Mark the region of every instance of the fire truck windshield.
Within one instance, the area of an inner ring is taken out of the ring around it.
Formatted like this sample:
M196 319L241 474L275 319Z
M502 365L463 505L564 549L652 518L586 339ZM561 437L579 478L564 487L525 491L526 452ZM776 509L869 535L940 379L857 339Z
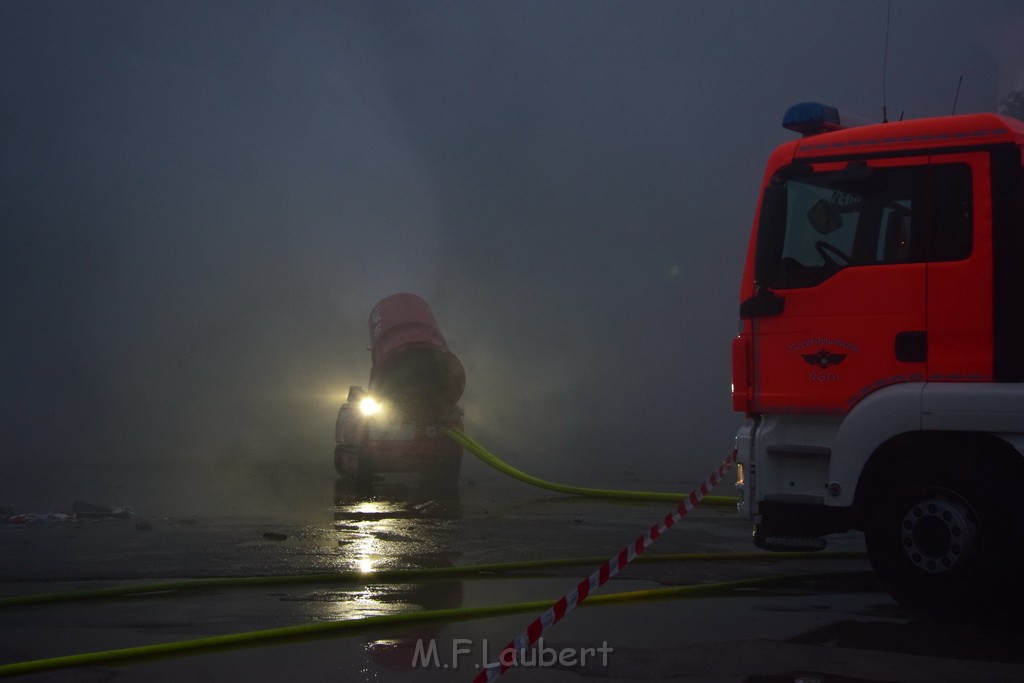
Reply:
M772 281L767 284L774 289L804 288L816 286L848 267L922 262L930 259L951 260L965 258L970 252L970 170L965 164L915 165L875 168L852 164L843 171L779 175L786 200L778 203L778 209L764 214L759 229L781 237L758 242L775 250Z

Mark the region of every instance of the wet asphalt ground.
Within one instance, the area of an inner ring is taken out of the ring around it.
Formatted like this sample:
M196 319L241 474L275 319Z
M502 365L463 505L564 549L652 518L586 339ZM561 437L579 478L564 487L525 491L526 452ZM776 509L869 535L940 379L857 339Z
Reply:
M279 575L366 570L367 582L230 587L0 609L0 664L278 627L411 612L557 599L596 568L593 564L484 576L373 583L373 571L556 558L609 558L663 516L671 506L573 498L533 489L467 463L457 494L439 495L400 478L365 494L337 484L329 467L302 472L276 471L254 483L227 470L207 470L170 488L160 476L140 490L135 518L0 525L0 595L64 592L192 577ZM780 582L709 597L583 606L544 633L544 649L500 680L756 681L1024 680L1024 634L921 618L896 605L878 585L862 557L785 559L767 552L756 559L633 563L596 594L777 576L791 577ZM23 680L67 681L278 680L333 681L468 681L541 611L535 610L485 619L357 630L342 635L272 642L161 659L84 666L22 676ZM706 507L689 514L644 554L752 552L748 527L730 508ZM863 551L862 537L854 533L832 538L828 551ZM667 484L600 482L608 487L662 490ZM115 495L123 490L95 485L96 495ZM188 497L153 493L189 490Z

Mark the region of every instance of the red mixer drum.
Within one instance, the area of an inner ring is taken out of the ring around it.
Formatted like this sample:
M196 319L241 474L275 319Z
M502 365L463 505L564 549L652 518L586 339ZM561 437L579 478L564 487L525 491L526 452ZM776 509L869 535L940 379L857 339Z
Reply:
M459 359L450 351L428 304L415 294L402 293L392 295L380 301L371 311L369 322L372 363L369 386L371 394L399 406L404 410L417 416L425 413L427 417L440 417L432 414L454 407L462 395L465 385L465 371Z

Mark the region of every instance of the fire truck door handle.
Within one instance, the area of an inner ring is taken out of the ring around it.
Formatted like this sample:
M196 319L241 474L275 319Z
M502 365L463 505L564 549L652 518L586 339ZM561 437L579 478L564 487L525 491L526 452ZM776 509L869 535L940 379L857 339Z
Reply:
M925 362L927 359L927 337L925 331L903 331L896 334L895 341L895 355L897 360L901 362Z

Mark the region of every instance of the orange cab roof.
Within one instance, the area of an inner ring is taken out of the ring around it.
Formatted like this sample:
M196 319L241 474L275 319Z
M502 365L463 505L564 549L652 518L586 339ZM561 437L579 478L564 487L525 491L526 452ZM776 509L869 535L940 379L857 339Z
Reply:
M956 147L973 147L1003 144L1024 144L1024 122L997 114L983 113L918 119L859 126L808 136L793 142L795 158L870 155L894 152L923 153Z

